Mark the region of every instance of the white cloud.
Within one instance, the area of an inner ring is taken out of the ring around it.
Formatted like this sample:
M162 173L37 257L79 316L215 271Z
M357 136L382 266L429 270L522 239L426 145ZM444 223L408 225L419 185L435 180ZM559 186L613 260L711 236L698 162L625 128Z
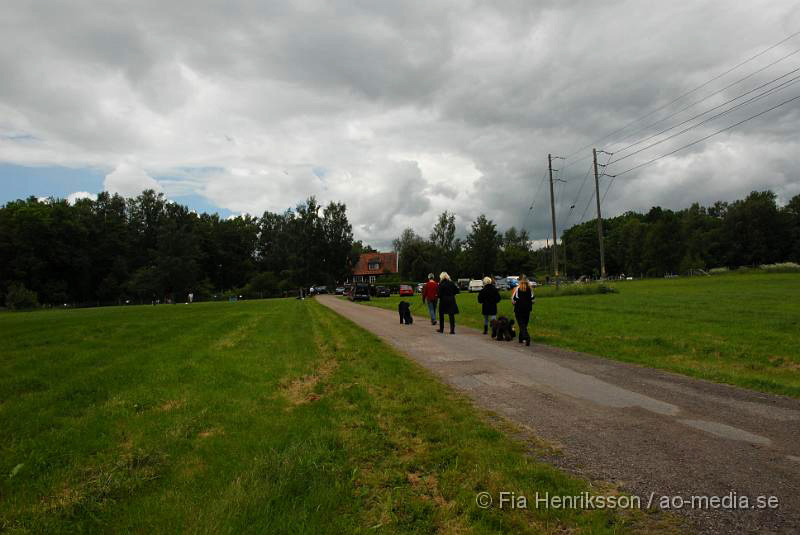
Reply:
M73 204L79 199L96 199L97 195L95 194L84 191L77 191L79 192L74 192L68 195L66 200L71 204Z
M140 167L134 164L123 162L118 165L113 172L106 175L103 186L106 191L119 194L126 197L135 197L145 190L150 189L160 192L162 188L160 184Z

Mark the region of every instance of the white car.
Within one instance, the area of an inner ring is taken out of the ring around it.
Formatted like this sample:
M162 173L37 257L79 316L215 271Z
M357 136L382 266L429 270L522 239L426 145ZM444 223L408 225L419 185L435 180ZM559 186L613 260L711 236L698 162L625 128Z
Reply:
M482 290L484 285L482 280L478 279L470 280L468 288L469 292L478 292Z

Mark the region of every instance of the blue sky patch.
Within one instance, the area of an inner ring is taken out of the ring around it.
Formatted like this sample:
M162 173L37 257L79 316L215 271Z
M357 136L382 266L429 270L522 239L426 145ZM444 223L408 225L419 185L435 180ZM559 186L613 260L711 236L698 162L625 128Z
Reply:
M103 190L103 182L108 171L94 168L72 168L57 166L23 166L0 162L0 205L19 199L25 199L31 196L65 198L71 193L83 191L95 194ZM222 217L234 216L234 212L219 207L203 196L195 194L176 195L172 194L169 198L198 212L217 213ZM204 168L203 172L211 173L217 168ZM193 168L194 173L198 173L198 168ZM155 177L160 180L168 177Z

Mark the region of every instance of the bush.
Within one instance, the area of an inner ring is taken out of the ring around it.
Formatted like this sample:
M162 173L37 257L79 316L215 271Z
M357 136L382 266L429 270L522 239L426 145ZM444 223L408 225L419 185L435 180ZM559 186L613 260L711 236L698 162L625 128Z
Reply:
M796 263L790 262L783 262L785 263L768 264L759 266L760 269L766 272L771 273L795 273L800 272L800 265Z
M39 306L38 299L36 292L29 290L22 284L13 283L9 287L5 299L7 308L18 310L31 309Z

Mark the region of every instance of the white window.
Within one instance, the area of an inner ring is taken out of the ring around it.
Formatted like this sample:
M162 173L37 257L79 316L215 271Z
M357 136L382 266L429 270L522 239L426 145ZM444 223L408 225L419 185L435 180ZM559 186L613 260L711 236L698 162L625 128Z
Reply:
M380 263L378 262L370 262L368 265L368 269L371 270L376 270L380 269Z
M369 281L370 283L374 283L376 279L376 276L374 275L370 275L369 277Z

